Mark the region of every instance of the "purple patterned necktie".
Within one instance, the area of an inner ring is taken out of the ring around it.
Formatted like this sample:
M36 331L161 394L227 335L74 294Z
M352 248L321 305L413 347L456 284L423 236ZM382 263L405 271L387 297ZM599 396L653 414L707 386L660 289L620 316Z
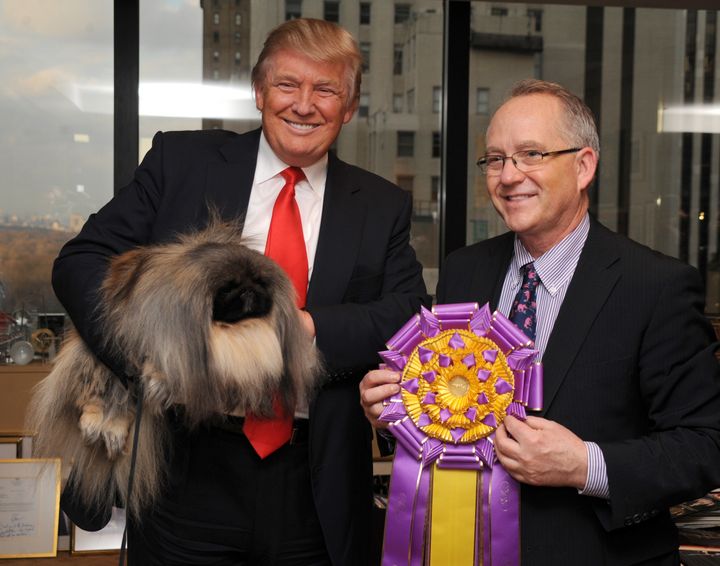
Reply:
M536 290L540 283L540 279L534 267L534 263L531 262L522 266L523 274L523 278L521 286L513 302L509 318L514 323L525 332L528 337L534 341L536 337Z

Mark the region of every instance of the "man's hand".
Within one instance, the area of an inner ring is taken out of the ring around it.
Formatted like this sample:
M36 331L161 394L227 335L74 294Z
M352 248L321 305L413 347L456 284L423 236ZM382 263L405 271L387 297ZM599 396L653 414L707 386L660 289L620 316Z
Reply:
M567 428L553 421L531 416L524 422L508 415L501 426L496 430L495 445L499 461L512 477L522 483L538 486L567 486L581 489L585 487L587 476L587 452L584 442Z
M312 338L316 337L314 322L312 317L310 313L304 310L299 310L301 321L303 326Z
M400 391L399 381L401 377L401 373L388 370L373 370L366 374L359 384L361 404L365 413L366 417L375 428L387 428L388 424L377 420L384 408L382 402L386 398Z

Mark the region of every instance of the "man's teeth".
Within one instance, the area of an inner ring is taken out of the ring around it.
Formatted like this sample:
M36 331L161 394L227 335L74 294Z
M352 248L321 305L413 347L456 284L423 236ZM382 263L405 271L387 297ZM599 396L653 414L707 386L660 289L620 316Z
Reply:
M535 195L509 195L505 197L506 199L511 201L516 200L523 200L531 198L531 197Z
M316 127L314 124L304 124L292 122L286 122L293 127L299 129L303 129L307 130L312 129Z

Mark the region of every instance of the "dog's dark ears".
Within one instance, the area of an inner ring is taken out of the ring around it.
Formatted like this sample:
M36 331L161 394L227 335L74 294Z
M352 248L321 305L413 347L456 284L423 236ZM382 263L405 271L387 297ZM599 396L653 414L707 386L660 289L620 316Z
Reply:
M213 320L232 324L248 318L256 318L264 316L270 312L272 305L272 299L268 287L257 281L242 281L230 280L217 290L213 300Z

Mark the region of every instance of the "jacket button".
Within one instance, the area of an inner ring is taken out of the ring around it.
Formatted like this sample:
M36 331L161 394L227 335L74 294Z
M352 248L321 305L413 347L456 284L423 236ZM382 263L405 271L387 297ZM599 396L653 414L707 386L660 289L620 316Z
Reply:
M636 523L636 524L641 522L641 516L638 514L634 514L632 518L634 523Z
M632 518L630 517L626 517L624 521L625 526L631 526L633 523Z

